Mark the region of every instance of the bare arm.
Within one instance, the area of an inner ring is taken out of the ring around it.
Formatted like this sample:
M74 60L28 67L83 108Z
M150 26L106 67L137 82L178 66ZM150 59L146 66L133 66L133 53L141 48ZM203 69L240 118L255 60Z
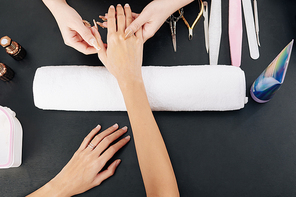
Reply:
M125 29L132 21L132 16L130 7L126 5L123 10L122 6L118 5L116 9L117 13L117 17L115 17L115 8L111 6L108 12L108 34L107 38L108 48L102 48L98 53L100 59L111 73L116 77L124 98L128 114L131 124L133 132L138 159L145 187L147 195L152 197L162 196L169 197L179 196L178 186L168 153L160 132L151 110L144 85L141 71L143 47L143 38L141 28L134 36L134 34L128 39L124 40L124 33ZM96 30L92 29L94 34L102 47L102 42Z
M147 196L179 196L178 188L174 172L170 160L166 147L160 132L149 105L144 85L142 79L138 81L128 79L124 82L120 83L120 87L122 91L125 101L133 132L138 159L144 183L146 190Z

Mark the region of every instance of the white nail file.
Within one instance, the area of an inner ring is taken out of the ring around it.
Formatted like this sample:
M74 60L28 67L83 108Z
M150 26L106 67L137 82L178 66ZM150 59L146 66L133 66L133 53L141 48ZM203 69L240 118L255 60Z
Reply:
M205 1L203 1L203 7L204 11L203 9L204 23L204 27L205 39L205 43L207 54L209 50L209 29L208 25L209 27L208 14L208 3Z
M256 32L255 29L254 18L253 13L251 0L242 0L242 2L244 14L246 28L248 41L249 47L250 55L252 59L258 59L260 55L259 54L259 50L257 42Z
M211 5L210 17L209 28L209 57L210 65L218 65L218 61L220 45L221 40L222 28L221 2L221 0L212 0Z

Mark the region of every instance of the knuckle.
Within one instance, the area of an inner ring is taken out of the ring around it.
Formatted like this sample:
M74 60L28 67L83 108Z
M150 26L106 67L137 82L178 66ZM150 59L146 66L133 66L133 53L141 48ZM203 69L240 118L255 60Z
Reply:
M110 169L108 172L109 176L113 176L115 172L115 169Z
M94 139L98 144L102 139L102 137L100 135L96 135Z
M117 151L117 150L114 145L113 145L109 147L109 152L110 150L111 154L115 154Z
M103 139L105 143L106 142L108 144L112 143L112 139L111 141L110 136L108 136Z
M87 135L84 139L84 141L90 141L91 139L89 135Z
M134 23L132 27L131 25L131 29L134 31L132 32L136 32L139 28L140 29L141 26L137 23Z
M155 33L153 32L147 32L146 36L148 37L146 38L149 38L153 37Z
M71 45L69 40L68 39L64 39L64 44L68 46L70 46Z

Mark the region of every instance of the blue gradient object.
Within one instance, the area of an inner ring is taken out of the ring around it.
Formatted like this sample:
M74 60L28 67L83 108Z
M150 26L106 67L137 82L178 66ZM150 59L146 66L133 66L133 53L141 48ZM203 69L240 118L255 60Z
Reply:
M259 103L263 103L267 102L271 99L282 84L284 80L288 66L291 54L294 41L293 39L280 53L271 63L261 74L254 82L250 90L251 95L254 100Z

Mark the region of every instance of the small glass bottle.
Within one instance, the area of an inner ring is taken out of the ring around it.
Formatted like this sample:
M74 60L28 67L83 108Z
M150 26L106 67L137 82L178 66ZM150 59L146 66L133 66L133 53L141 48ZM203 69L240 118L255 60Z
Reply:
M1 46L5 48L7 53L8 54L16 60L22 60L26 55L26 51L21 45L14 41L12 41L10 37L6 36L5 36L1 38L0 41Z
M6 82L7 82L13 79L15 73L14 72L11 68L6 65L2 63L0 63L0 79Z

